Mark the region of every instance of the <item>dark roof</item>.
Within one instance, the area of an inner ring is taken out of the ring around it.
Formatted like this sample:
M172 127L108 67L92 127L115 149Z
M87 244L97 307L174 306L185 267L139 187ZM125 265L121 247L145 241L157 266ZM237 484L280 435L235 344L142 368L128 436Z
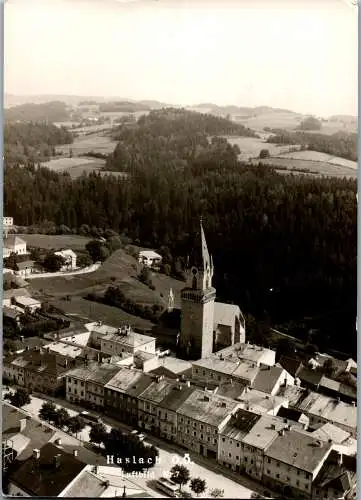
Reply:
M195 267L199 269L206 269L207 265L209 268L212 265L211 260L209 253L202 224L200 224L200 230L196 233L191 246L192 249L187 260L187 268Z
M279 364L290 374L294 377L296 376L299 369L303 367L303 363L298 359L293 358L285 356L282 355L279 360Z
M313 370L309 370L306 368L302 368L299 372L297 376L301 381L305 383L310 385L317 386L319 385L323 376L322 372L315 371Z
M51 443L48 443L40 449L40 458L38 459L31 457L24 461L22 465L18 468L10 480L31 496L41 496L47 498L57 496L76 478L81 471L85 468L85 464L80 461L75 457L66 453ZM54 463L56 455L59 455L57 468Z
M274 366L261 366L254 380L253 385L254 389L264 392L268 394L271 394L275 387L283 371L283 368L276 365Z
M296 409L286 408L282 406L281 406L277 414L278 417L285 418L289 420L291 420L297 423L303 414L302 411Z
M125 393L129 396L135 398L141 394L153 381L152 377L146 374L141 374L141 376L131 385L125 390Z
M3 306L3 315L8 318L15 319L23 315L24 313L17 310L13 308L7 306Z
M234 399L236 399L242 395L244 390L247 385L239 381L231 381L233 382L221 384L218 389L217 394L221 396L228 397Z
M181 321L181 309L177 308L173 308L171 311L166 310L162 314L159 319L157 326L172 330L175 329L179 329ZM155 329L156 331L156 326Z
M242 409L238 409L236 413L231 417L230 423L239 430L243 431L247 433L251 430L261 417L261 415L255 414L251 412Z
M34 265L34 261L28 260L26 261L25 261L17 263L17 266L18 270L26 269L30 267L31 269Z
M32 456L32 449L39 449L49 441L55 433L55 431L45 424L30 417L20 410L12 406L5 402L2 403L2 435L3 439L9 439L9 445L11 448L11 438L19 434L19 432L24 438L24 447L17 456L17 460L25 460ZM20 433L20 425L21 419L26 424L24 428Z
M177 411L180 407L192 393L196 389L193 387L188 387L184 384L181 384L181 389L178 388L178 383L172 389L166 396L159 404L160 407L173 411Z
M337 491L345 492L356 484L356 457L354 457L343 455L341 464L337 463L338 453L336 450L332 450L330 454L327 458L318 474L314 485L319 488L324 488L326 489L331 488Z

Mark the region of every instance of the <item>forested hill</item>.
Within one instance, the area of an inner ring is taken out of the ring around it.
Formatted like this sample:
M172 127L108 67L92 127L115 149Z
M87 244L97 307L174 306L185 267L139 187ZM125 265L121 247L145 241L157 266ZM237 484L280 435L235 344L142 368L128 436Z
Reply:
M321 152L354 161L358 161L358 137L356 133L350 133L340 132L330 135L319 133L309 133L300 131L294 132L290 132L283 130L271 130L275 135L270 136L267 141L269 143L293 145L299 144L311 150Z
M48 102L39 104L28 103L12 107L4 110L4 114L5 122L45 122L50 123L67 121L69 118L69 113L65 103L57 101Z
M68 144L73 142L72 134L64 128L55 126L51 124L39 123L33 123L6 123L4 127L4 150L5 166L16 164L26 164L29 162L35 162L46 159L55 154L54 146L62 144Z
M151 169L162 168L171 165L175 168L182 168L197 158L217 154L216 150L222 143L224 148L228 148L229 153L233 157L232 148L225 140L210 141L210 137L217 138L221 136L240 136L255 137L256 135L254 131L224 118L211 115L173 108L166 108L159 110L153 110L147 115L141 116L135 125L122 125L115 131L113 137L119 142L113 154L109 157L106 170L131 171L136 167L143 166ZM238 146L234 146L235 158L239 152Z
M44 220L52 221L57 225L63 224L77 232L83 224L101 229L111 228L130 237L136 242L159 249L167 259L179 256L184 260L190 249L191 235L198 227L200 214L204 217L208 243L214 257L218 297L239 303L243 310L260 318L269 312L273 323L315 314L339 310L346 311L347 318L343 317L342 332L327 331L334 348L347 351L353 345L356 310L356 234L357 228L356 181L333 178L320 179L304 176L282 176L266 167L253 167L229 163L226 154L222 161L207 159L204 168L190 166L176 173L172 167L152 171L141 167L126 181L94 174L73 180L68 175L58 175L46 169L10 167L5 174L4 213L11 214L18 225L32 225ZM275 290L271 298L269 288ZM324 342L329 342L325 333ZM322 338L318 344L322 349Z

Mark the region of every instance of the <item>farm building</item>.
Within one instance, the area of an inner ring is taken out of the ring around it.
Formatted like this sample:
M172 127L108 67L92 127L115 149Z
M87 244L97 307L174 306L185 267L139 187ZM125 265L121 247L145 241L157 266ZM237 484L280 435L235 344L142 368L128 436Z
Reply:
M152 250L144 250L139 252L139 256L138 259L140 263L146 266L151 267L155 267L159 266L162 260L162 258L159 254Z
M23 262L19 262L17 265L17 269L15 272L16 275L25 278L33 272L34 268L34 261L28 260Z
M77 256L73 250L69 249L65 250L61 251L55 252L55 255L61 256L64 260L64 264L61 269L63 271L68 270L72 270L76 269L76 266Z

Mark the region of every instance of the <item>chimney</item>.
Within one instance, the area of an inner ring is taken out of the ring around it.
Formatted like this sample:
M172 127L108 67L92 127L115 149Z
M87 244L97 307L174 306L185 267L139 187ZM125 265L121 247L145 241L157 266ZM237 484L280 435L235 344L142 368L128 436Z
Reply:
M209 396L205 395L204 396L204 401L210 401L210 400Z
M76 457L78 456L78 451L79 450L75 449L73 451L73 456Z
M59 469L60 465L61 454L56 454L58 455L55 455L53 460L54 460L53 464L55 469Z
M356 406L355 401L351 401L353 402L351 403L354 408Z
M27 422L26 418L22 418L24 419L20 419L20 434L26 427Z
M61 438L58 438L55 440L55 444L59 446L62 444Z
M343 457L342 453L338 453L337 462L340 467L343 463Z
M24 341L24 336L20 336L20 339L23 344Z
M191 385L190 381L188 381L190 380L186 381L186 387L190 387Z
M270 430L275 430L276 428L275 424L271 424L270 428L272 429Z
M282 430L279 430L279 434L280 436L284 436L284 429L280 429Z
M40 450L38 449L33 449L32 455L34 459L38 460L40 457Z

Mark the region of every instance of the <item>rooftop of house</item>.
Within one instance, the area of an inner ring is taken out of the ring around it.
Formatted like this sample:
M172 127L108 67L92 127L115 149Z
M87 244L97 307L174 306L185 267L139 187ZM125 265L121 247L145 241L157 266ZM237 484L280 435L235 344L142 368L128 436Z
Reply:
M12 364L16 366L23 367L33 372L40 373L53 377L61 377L70 367L66 358L57 356L56 353L47 352L40 348L35 348L35 349L26 351L20 354L10 356L4 360L4 364L8 365Z
M168 356L166 356L160 359L160 366L164 366L163 367L176 375L180 375L192 369L192 364L188 361L182 360L174 357Z
M134 359L137 360L144 362L144 361L148 361L154 358L158 358L156 354L146 352L142 351L136 351L134 354ZM125 352L124 354L126 354ZM128 355L129 357L129 354Z
M280 397L276 395L272 396L260 391L255 390L247 387L241 396L237 397L237 401L241 402L245 409L259 413L266 413L270 411L276 411L276 409L284 403L284 398Z
M196 361L192 363L194 370L198 370L205 369L211 370L214 372L222 373L223 374L230 375L234 372L237 367L237 361L235 360L222 359L218 357L212 357L208 358L204 358Z
M84 469L81 473L70 486L66 491L66 497L71 498L78 498L78 497L95 499L103 496L108 487L106 482L100 477L96 475L89 470Z
M79 474L87 466L75 457L64 452L50 442L40 448L40 457L37 459L32 456L25 460L12 476L10 480L31 496L40 496L48 498L61 495L60 494Z
M26 245L26 241L25 241L18 236L13 234L9 234L8 236L4 238L3 245L4 248L12 248L16 245Z
M135 348L151 342L155 342L155 338L145 335L137 333L132 330L125 334L120 333L117 329L117 333L107 333L101 338L101 342L105 341L109 341L114 342L121 345L130 346Z
M41 302L40 301L33 298L25 295L26 296L19 296L15 297L16 303L20 305L22 305L26 307L35 306L40 306L41 304Z
M118 332L118 328L112 327L108 325L105 325L100 322L93 322L85 324L85 328L90 332L94 332L103 335L110 333L116 333Z
M43 347L46 343L46 341L38 337L24 337L24 338L12 341L14 344L16 352L17 351L29 349L33 349L37 347Z
M312 474L322 462L326 459L332 448L332 443L323 443L305 433L298 432L292 429L285 431L282 436L278 434L265 453L266 456Z
M152 378L149 376L142 373L141 371L124 367L120 367L117 374L110 379L105 386L106 388L128 394L134 397L138 397L146 388L146 387L152 383Z
M258 449L265 450L274 440L279 434L278 433L284 429L288 425L290 425L292 429L294 426L298 428L303 428L295 422L287 423L283 419L275 416L267 415L261 415L261 417L256 421L254 425L247 434L242 440L244 444L248 444L249 446L253 446Z
M15 289L5 290L3 292L3 300L6 299L10 299L13 297L27 296L29 297L31 296L29 291L25 288L13 288Z
M282 406L279 410L277 414L278 417L282 418L286 418L292 420L296 422L300 421L300 420L302 416L306 418L306 417L301 411L296 409L288 408Z
M298 406L299 410L306 412L311 415L323 418L335 424L343 425L356 430L357 424L357 407L351 404L346 403L330 397L325 396L314 392L312 392L305 397Z
M148 259L160 259L162 258L161 255L160 255L153 250L141 250L139 253L139 257L145 258Z
M312 432L312 436L323 441L327 441L330 439L337 444L342 444L347 441L350 437L350 433L349 433L330 423L326 423L316 430Z
M188 387L185 383L178 383L173 385L171 389L164 398L160 401L159 406L160 407L167 410L176 412L188 398L192 393L196 389L192 386Z
M168 379L162 378L155 381L148 385L139 396L139 399L148 401L154 404L158 404L165 399L168 394L172 392L173 388L177 386L177 381Z
M220 434L227 437L238 441L242 440L262 416L242 409L238 409L232 416L230 420Z
M65 258L69 257L74 258L76 258L76 254L73 250L69 249L64 249L66 250L62 250L55 252L55 254L61 256Z
M223 349L215 354L217 356L221 356L226 359L235 359L233 360L242 359L247 360L253 362L259 363L265 354L271 354L274 359L275 355L275 352L267 348L247 343L237 343L232 346Z
M30 269L34 267L35 262L31 260L25 260L27 261L18 262L16 265L18 270Z
M89 382L97 383L101 384L105 384L115 376L119 371L119 367L106 363L100 364L94 364L90 366L79 367L72 370L67 373L67 377L70 377Z
M231 380L231 381L227 383L223 383L218 386L217 394L221 396L228 397L232 399L236 399L240 397L243 394L246 387L246 384L236 380Z
M214 325L224 325L234 327L235 325L236 318L240 318L241 312L239 306L230 304L215 302L214 305Z
M5 306L4 304L3 309L3 315L8 318L12 319L16 319L20 317L24 312L15 307Z
M237 362L237 366L236 368L232 374L232 377L237 378L248 381L248 382L253 383L259 371L259 367L253 362L246 360L240 360Z
M260 366L257 374L253 382L254 389L261 391L270 395L275 388L281 377L284 372L283 368L276 366Z
M113 498L117 496L121 496L125 487L126 498L147 498L151 496L143 490L141 486L134 482L131 478L129 479L125 477L120 468L112 466L99 466L97 469L96 475L104 481L108 481L109 485L107 490L102 496L102 498Z
M339 454L333 449L322 466L317 476L314 484L316 488L330 488L336 491L342 492L344 494L350 490L351 488L356 486L357 477L356 476L356 458L344 456L342 458L342 464L338 463ZM353 497L345 497L349 499Z
M299 369L300 370L304 366L301 360L290 357L284 356L282 355L280 358L278 363L289 373L294 377L295 377Z
M301 368L297 374L297 378L299 378L303 384L306 384L314 386L318 386L323 376L322 372L305 368Z
M301 387L288 385L286 386L281 386L277 394L279 397L283 398L289 402L289 406L292 407L297 407L300 402L306 397L307 393L307 389Z
M66 336L61 338L62 341L72 343L84 347L88 345L91 336L91 332L87 331L83 332L78 332L75 330L73 335Z
M177 412L179 414L218 428L222 423L237 407L238 403L232 399L223 397L216 394L210 394L196 388L180 407Z
M325 389L333 391L341 395L346 396L350 398L357 399L357 388L342 383L329 378L325 376L323 376L320 381L319 385L320 389ZM351 377L353 375L348 375Z
M55 341L50 343L45 346L49 351L63 355L71 358L75 358L79 357L82 353L83 352L83 348L79 346L76 346L72 345L59 341Z

